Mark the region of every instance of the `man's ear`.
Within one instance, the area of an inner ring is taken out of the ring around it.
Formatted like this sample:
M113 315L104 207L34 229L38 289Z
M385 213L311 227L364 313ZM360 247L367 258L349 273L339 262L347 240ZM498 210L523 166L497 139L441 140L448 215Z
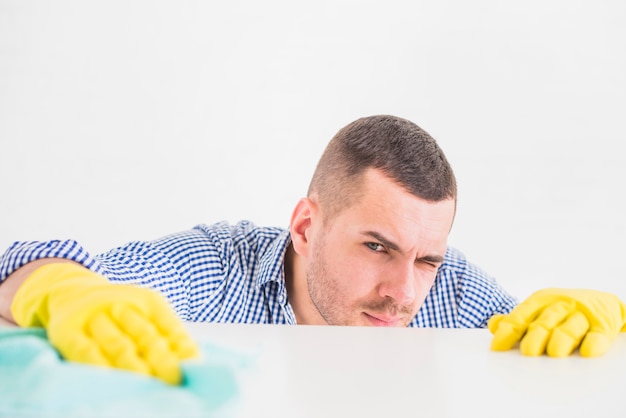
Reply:
M307 197L299 200L292 214L290 226L291 237L294 251L298 254L305 257L309 255L310 247L310 242L313 232L313 228L318 211L318 206L314 200Z

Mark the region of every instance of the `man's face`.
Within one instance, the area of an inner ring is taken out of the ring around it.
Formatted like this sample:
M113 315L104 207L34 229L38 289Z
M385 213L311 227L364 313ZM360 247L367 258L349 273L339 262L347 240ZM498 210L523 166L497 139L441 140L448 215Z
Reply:
M369 169L364 175L363 189L358 200L331 219L324 226L321 217L313 221L310 239L310 251L306 266L306 272L309 295L314 306L328 324L342 325L407 326L417 313L434 282L437 271L443 260L447 246L447 239L454 217L455 203L452 199L435 203L423 200L409 193L378 171Z

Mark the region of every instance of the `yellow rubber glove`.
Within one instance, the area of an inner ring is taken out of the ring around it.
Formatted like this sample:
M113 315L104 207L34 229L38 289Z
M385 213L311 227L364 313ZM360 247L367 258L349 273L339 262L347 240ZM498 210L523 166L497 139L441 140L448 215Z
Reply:
M17 324L24 327L37 326L46 328L49 341L66 360L97 365L116 367L157 377L170 384L179 384L182 380L180 360L199 356L199 350L187 333L183 325L162 296L154 291L136 286L111 283L104 277L76 264L70 263L54 263L44 265L36 269L19 288L12 303L11 310Z
M521 354L532 356L542 355L545 351L550 357L564 357L570 355L578 346L582 357L596 357L605 354L618 333L626 330L626 305L616 296L612 294L593 290L573 289L544 289L533 294L506 315L495 315L488 321L488 327L493 335L491 350L502 351L512 349L519 341Z

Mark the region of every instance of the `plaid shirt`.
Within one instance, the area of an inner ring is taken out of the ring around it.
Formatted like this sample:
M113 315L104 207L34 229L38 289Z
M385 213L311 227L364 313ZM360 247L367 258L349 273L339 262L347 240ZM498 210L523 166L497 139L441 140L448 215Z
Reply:
M232 225L223 222L208 226L200 225L188 231L173 234L153 241L132 242L99 255L92 256L75 241L19 242L12 245L0 259L0 280L4 280L10 273L28 262L45 257L59 257L73 260L115 282L131 283L157 290L165 295L181 319L190 321L295 324L295 316L287 297L283 267L285 251L290 241L289 232L285 229L270 227L258 227L246 220ZM452 248L448 248L443 264L439 268L433 287L410 326L419 327L473 328L484 327L491 316L497 313L508 313L516 304L516 300L510 296L490 277L466 260L463 254Z

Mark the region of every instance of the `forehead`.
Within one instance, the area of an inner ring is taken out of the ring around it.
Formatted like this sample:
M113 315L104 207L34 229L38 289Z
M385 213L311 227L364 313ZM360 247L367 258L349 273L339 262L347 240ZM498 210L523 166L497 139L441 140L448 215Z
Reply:
M361 229L376 230L393 237L404 245L412 247L418 241L440 247L446 245L447 238L454 218L455 204L454 200L450 199L438 202L429 202L410 193L397 183L378 170L370 169L363 173L360 183L350 205L343 209L336 217L333 224L339 224L346 231Z

